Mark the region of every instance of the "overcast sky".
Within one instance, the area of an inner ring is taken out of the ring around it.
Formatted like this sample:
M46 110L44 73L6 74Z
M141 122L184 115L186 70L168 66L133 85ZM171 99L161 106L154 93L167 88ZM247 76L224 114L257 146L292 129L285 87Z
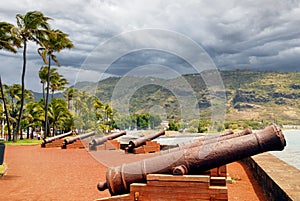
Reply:
M62 65L59 70L71 83L83 80L97 81L103 71L98 72L91 67L84 66L95 51L101 49L95 56L99 56L97 62L102 61L107 57L114 61L113 66L106 70L106 75L123 75L129 72L134 67L152 64L167 66L176 70L180 73L192 73L189 62L175 51L166 51L162 46L174 45L166 50L171 50L178 44L167 39L168 33L162 41L143 35L133 43L139 43L140 38L145 43L140 50L127 48L128 52L121 55L112 55L122 49L119 45L125 41L111 43L108 49L102 49L102 45L125 33L145 29L169 30L177 36L181 35L185 38L198 44L208 55L219 70L244 69L294 71L300 71L300 0L266 0L262 1L214 0L187 0L183 1L169 0L122 0L118 1L84 0L53 0L49 1L19 0L2 0L0 10L0 20L16 24L15 16L17 13L24 14L29 11L37 10L54 19L50 22L52 29L60 29L69 35L75 46L73 50L65 50L57 54L58 59ZM0 55L0 71L3 82L7 84L20 83L22 63L21 51L16 55L1 50ZM37 53L35 44L31 44L28 49L28 69L26 73L26 87L39 92L41 87L37 72L43 63ZM160 41L161 47L156 49L154 45L155 41ZM132 47L133 39L126 44ZM80 78L76 75L80 69ZM152 48L147 49L147 42Z

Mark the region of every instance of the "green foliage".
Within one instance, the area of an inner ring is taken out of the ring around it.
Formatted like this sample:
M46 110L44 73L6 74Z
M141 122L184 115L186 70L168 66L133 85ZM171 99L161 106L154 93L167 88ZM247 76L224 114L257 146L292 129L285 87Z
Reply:
M41 144L43 140L31 139L22 139L24 140L19 140L16 142L9 141L5 141L5 143L7 146L22 145L34 145Z
M271 124L272 124L272 122L264 121L247 120L241 121L242 120L238 121L226 121L224 124L224 129L239 130L246 129L244 128L258 129L262 129L267 126Z
M66 125L69 125L70 127L73 125L70 125L70 119L72 119L72 116L69 110L68 110L66 101L60 98L53 98L50 103L49 106L48 110L50 126L52 124L54 134L57 129L65 130Z
M169 120L168 126L168 130L171 131L179 131L180 127L180 124L175 122L174 120Z
M199 133L203 133L207 132L210 125L210 122L206 120L201 120L200 119L198 128L197 132Z
M15 29L14 25L11 24L6 22L0 22L0 50L6 50L13 53L17 53L16 47L17 48L21 47L21 45L20 41L16 38L12 32L13 29Z

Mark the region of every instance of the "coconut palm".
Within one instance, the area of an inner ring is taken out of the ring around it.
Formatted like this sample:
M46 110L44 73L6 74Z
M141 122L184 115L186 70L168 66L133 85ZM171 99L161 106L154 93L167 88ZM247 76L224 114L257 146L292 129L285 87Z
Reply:
M22 47L21 46L20 40L16 37L15 38L11 31L15 28L14 25L11 24L6 22L0 22L0 49L6 50L10 52L15 53L17 52L16 48Z
M4 91L2 83L1 76L0 77L0 86L1 94L1 98L3 102L3 105L6 118L6 121L8 133L8 140L11 141L11 131L10 126L9 115L7 107L6 102Z
M14 135L16 136L19 131L22 115L24 103L25 83L26 61L26 57L27 45L28 41L33 41L40 45L41 45L41 41L45 36L45 35L50 28L48 22L51 18L44 16L44 14L38 11L32 11L28 12L24 15L18 14L16 15L17 23L17 28L13 28L13 34L19 38L23 45L23 59L22 78L21 80L22 92L20 108L18 120Z
M5 22L0 22L0 50L6 50L10 52L15 53L17 52L16 48L21 47L20 41L15 37L14 36L11 32L12 31L14 27L12 24ZM4 109L5 114L6 118L6 122L8 130L8 139L10 142L11 138L11 135L10 124L7 107L5 98L4 93L3 84L2 86L1 75L0 78L0 87L1 93Z
M51 95L52 99L54 96L54 92L57 91L61 91L65 89L65 85L70 83L63 77L63 76L58 73L54 73L52 77L50 74L50 83Z
M50 103L49 106L49 122L52 123L53 132L53 136L54 135L56 131L57 125L64 125L62 124L72 118L72 116L67 107L67 104L63 99L59 98L53 98Z
M10 99L9 103L10 105L10 120L13 126L13 128L16 128L18 112L17 110L18 103L20 103L22 90L21 89L21 85L17 84L15 84L11 86L7 86L6 90L8 95ZM13 139L14 141L17 140L17 135L13 135Z
M46 134L45 137L47 136L48 130L49 130L47 125L48 119L48 101L49 93L50 82L51 62L52 59L55 62L57 66L61 66L53 52L59 52L63 49L67 48L69 49L74 47L73 43L72 42L68 37L68 35L63 32L59 30L52 30L50 31L49 31L46 38L42 38L42 47L38 49L38 51L43 60L45 64L48 64L47 85L47 89L45 101L45 130Z
M33 131L36 126L40 126L44 120L44 111L43 104L42 100L38 102L36 102L32 101L27 103L25 106L24 117L23 121L27 122L25 123L27 130L27 138L28 140L29 136L30 135L31 140L33 137ZM29 134L29 130L29 126L33 128L31 134Z
M77 92L78 94L78 90L75 88L70 88L72 87L68 88L64 91L64 96L68 104L68 109L71 110L73 103L72 104L73 100L73 97L76 96Z
M34 97L33 93L25 89L24 91L24 95L22 95L22 86L18 84L14 84L11 86L7 86L7 94L9 95L10 99L10 109L11 107L10 114L10 120L13 124L13 127L16 128L18 122L17 118L18 114L18 109L20 105L22 100L22 96L24 96L24 100L33 100L34 98ZM17 135L14 135L13 138L14 141L17 140ZM20 136L20 139L22 139L22 133Z
M47 78L48 66L42 66L39 71L39 77L41 81L42 86L43 100L45 100L45 85L47 81Z
M42 66L40 70L39 71L39 77L41 81L42 85L43 98L45 101L45 89L46 89L45 85L47 84L48 70L49 67L47 66ZM57 72L57 68L51 68L50 71L50 89L51 87L51 83L53 82L57 82L56 80L60 78L61 77L63 77ZM56 86L54 90L54 91L56 90Z

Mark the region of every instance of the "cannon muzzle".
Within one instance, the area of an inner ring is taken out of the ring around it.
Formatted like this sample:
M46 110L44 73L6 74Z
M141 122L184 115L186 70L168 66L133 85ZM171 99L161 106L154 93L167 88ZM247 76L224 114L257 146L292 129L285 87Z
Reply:
M101 145L108 140L111 140L119 137L123 135L126 135L126 131L122 131L120 132L114 133L98 138L92 140L89 144L89 150L96 150L96 147L100 145Z
M87 138L91 136L95 135L95 132L90 132L88 133L82 134L69 138L65 139L63 143L63 147L67 146L65 145L71 144L77 140L79 140Z
M161 131L151 134L147 135L143 137L133 140L129 141L129 144L127 148L128 148L128 152L132 153L134 148L136 148L146 144L146 141L149 141L154 139L160 136L165 134L165 130L159 130Z
M172 174L174 168L180 167L185 169L190 173L200 173L210 169L214 168L257 154L268 151L283 150L286 145L283 133L280 128L275 125L273 125L255 133L216 142L215 143L205 144L199 147L193 147L188 149L184 149L135 162L121 165L116 167L111 167L107 170L106 177L106 182L100 182L97 187L102 191L109 188L111 195L116 195L128 193L130 184L139 182L143 183L146 182L146 174L161 173Z
M71 135L74 133L71 131L66 133L65 133L58 135L57 135L53 137L42 139L45 141L43 142L44 144L49 143L57 139L60 139Z

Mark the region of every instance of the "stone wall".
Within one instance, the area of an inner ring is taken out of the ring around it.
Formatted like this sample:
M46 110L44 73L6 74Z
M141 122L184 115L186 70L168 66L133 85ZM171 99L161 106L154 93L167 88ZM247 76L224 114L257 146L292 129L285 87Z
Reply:
M300 170L286 163L274 156L268 153L264 153L251 157L242 160L252 172L254 176L260 185L268 199L268 201L283 201L300 200Z

